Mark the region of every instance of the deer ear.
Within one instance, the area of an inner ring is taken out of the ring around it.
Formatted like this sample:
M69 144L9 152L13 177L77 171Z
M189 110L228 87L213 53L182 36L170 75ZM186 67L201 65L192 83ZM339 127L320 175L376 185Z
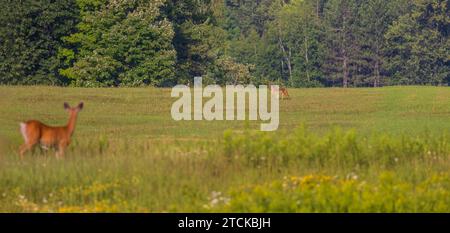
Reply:
M82 103L81 101L78 106L78 109L81 110L83 109L84 105L83 101Z
M69 104L65 102L64 105L64 109L66 110L70 109L70 108Z

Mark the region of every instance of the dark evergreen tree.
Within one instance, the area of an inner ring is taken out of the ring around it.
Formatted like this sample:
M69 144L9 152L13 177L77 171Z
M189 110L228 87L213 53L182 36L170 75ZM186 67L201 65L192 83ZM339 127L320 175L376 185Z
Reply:
M390 26L389 30L386 34L386 38L389 43L386 50L389 61L388 67L392 78L391 84L430 84L437 85L448 84L450 80L450 42L449 38L450 28L450 10L449 1L443 0L415 0L411 11L403 15Z
M358 17L359 1L353 0L331 0L327 2L324 14L326 30L326 44L328 51L324 69L328 79L327 81L333 84L341 83L343 87L347 87L351 85L358 85L357 81L358 77L358 69L360 65L360 49L357 24L359 19Z
M58 70L62 65L57 56L57 52L63 43L61 39L74 31L79 18L78 10L75 4L75 0L63 0L59 1L49 0L0 0L0 84L36 84L59 85L66 84L66 80L58 74Z

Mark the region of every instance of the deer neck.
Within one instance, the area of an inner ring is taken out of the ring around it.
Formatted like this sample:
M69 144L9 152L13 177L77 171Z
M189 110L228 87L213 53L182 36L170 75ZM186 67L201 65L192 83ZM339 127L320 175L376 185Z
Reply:
M73 133L74 132L77 118L77 114L76 112L72 112L71 114L70 112L70 116L66 127L67 128L67 132L70 137Z

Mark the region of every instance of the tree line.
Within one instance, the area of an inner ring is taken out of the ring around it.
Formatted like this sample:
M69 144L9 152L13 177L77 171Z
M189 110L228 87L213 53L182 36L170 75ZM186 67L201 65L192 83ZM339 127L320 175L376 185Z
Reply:
M86 87L149 86L163 87L178 84L190 84L195 76L203 76L204 83L229 84L257 84L277 83L292 87L358 87L394 85L450 85L450 5L448 0L111 0L0 0L2 7L0 11L0 84L19 85L32 85L36 84Z

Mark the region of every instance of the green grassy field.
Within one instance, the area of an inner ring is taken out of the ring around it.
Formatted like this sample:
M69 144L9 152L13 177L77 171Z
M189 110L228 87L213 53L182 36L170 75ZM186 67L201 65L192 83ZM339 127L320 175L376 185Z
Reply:
M290 89L291 100L280 102L280 131L265 133L258 132L260 122L218 121L173 121L170 115L171 104L176 100L170 97L170 89L141 88L137 89L97 89L38 87L12 87L0 86L0 212L271 212L450 212L450 89L443 87L393 87L374 89ZM75 134L64 159L56 160L53 152L29 154L21 161L16 150L23 141L19 132L19 122L29 119L37 119L52 125L66 124L67 115L63 108L64 100L74 105L83 100L86 106L80 114Z

